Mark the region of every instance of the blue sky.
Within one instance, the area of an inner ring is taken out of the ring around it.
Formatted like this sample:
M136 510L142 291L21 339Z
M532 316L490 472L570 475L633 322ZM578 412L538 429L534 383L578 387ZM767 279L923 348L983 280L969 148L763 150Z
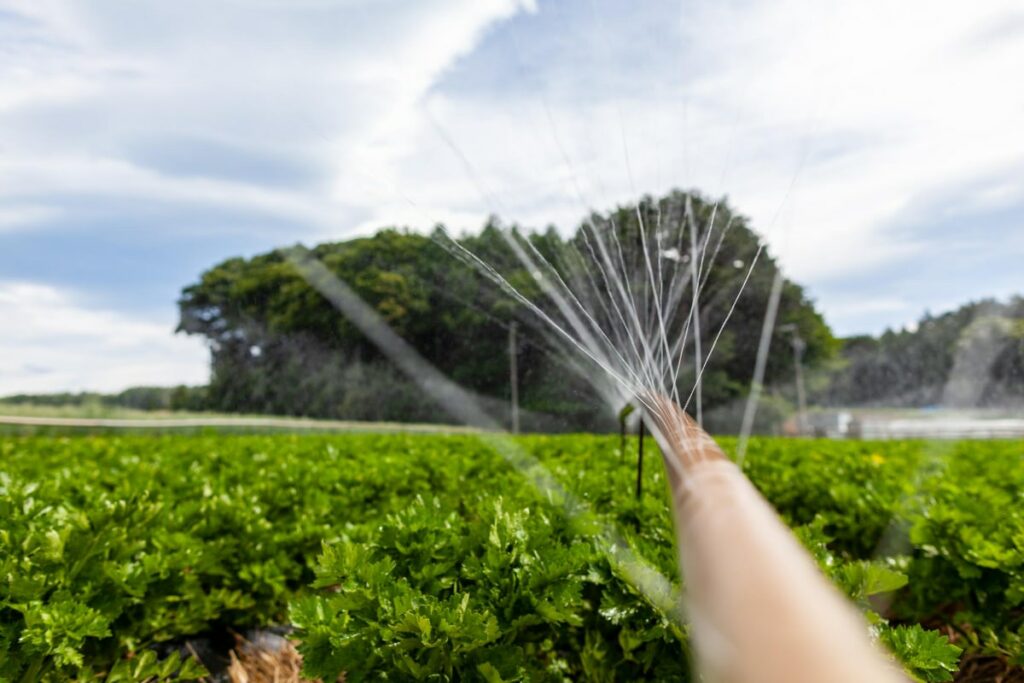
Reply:
M465 0L259 0L181 1L51 0L29 3L0 0L0 392L115 389L134 384L202 383L207 378L207 353L200 340L173 335L178 291L216 261L289 243L344 239L385 225L478 227L491 212L526 225L572 228L588 208L606 209L639 195L685 186L727 196L766 238L791 277L804 284L838 333L878 332L980 297L1024 292L1024 87L1024 14L1016 0L865 2L818 0L690 0L676 2Z

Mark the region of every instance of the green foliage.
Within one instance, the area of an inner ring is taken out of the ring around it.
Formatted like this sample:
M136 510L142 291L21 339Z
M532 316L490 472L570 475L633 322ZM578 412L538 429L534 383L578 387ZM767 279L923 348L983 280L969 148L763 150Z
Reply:
M915 516L909 532L910 540L929 560L911 567L912 601L905 607L908 613L926 612L940 605L952 615L952 624L986 652L1006 656L1024 664L1024 648L1020 639L1024 632L1024 509L1021 504L1024 481L1020 444L1011 452L991 442L958 448L943 459L942 474L927 481L921 494L928 502L927 514Z
M104 394L93 392L41 394L18 394L0 398L0 407L5 410L12 406L27 406L61 408L78 407L101 416L117 408L144 411L200 411L206 409L206 388L181 385L174 387L132 387L113 394Z
M151 682L160 681L181 681L198 680L204 678L208 674L194 659L188 658L184 659L176 652L159 661L156 654L153 650L146 650L136 657L117 661L103 679L104 683L115 683L141 681Z
M442 511L436 498L428 504L418 497L408 510L389 516L377 543L328 546L317 568L317 585L333 589L327 598L299 601L293 612L293 621L304 631L302 648L310 673L332 679L344 670L352 681L372 678L376 672L389 671L414 679L474 672L491 680L561 680L572 665L564 653L576 646L585 584L593 582L588 565L592 552L584 543L565 548L553 540L552 520L525 511L505 512L501 497L477 499L474 512L481 513L478 523L468 524L463 517Z
M888 330L877 338L862 336L844 340L841 355L842 361L817 393L816 400L834 405L872 405L923 406L942 404L967 407L984 406L1020 406L1024 398L1024 297L1014 296L1004 303L991 299L968 303L955 310L935 316L927 313L913 329Z
M203 632L217 624L246 627L290 622L297 625L308 670L326 679L346 670L350 679L513 680L688 680L686 628L628 584L587 530L591 524L568 521L557 498L549 499L473 437L390 435L227 436L213 435L51 438L14 436L0 443L0 680L132 680L198 676L191 660L157 658L150 646ZM752 442L747 463L752 480L778 508L827 575L864 610L880 640L922 681L948 681L960 648L1021 661L1024 515L1018 501L1024 482L1020 443L953 444L944 450L922 444L760 440ZM670 512L662 468L645 468L644 499L635 501L633 461L619 457L617 436L522 437L521 442L569 493L589 504L595 519L615 526L632 547L678 585ZM945 625L958 634L956 643L920 625Z
M918 624L906 626L897 626L882 632L881 639L900 659L917 680L929 683L951 681L958 668L958 662L962 649L949 643L947 639L938 632L925 630Z
M408 401L410 383L389 370L379 351L298 274L282 249L245 259L231 258L205 271L197 282L182 289L179 330L207 337L212 351L212 379L206 399L210 410L286 414L352 419L370 417L360 411L372 405L382 419L444 420L433 406ZM370 237L319 245L310 250L329 270L343 280L402 337L453 380L482 395L502 399L508 396L508 325L517 318L536 323L537 317L429 236L387 228ZM776 270L774 260L742 217L727 204L690 194L697 222L708 226L714 213L717 236L707 260L702 327L707 349L756 256L758 262L703 375L705 406L729 405L749 388L767 298ZM614 417L597 404L581 380L565 376L563 359L552 355L547 338L526 324L519 328L520 399L527 428L549 430L551 425L530 425L530 412L558 415L561 429L614 429ZM639 244L639 217L643 216L647 231L656 224L666 245L684 241L686 195L677 191L657 199L649 197L588 221L609 238L613 232L627 251ZM555 312L526 267L516 259L494 219L477 234L460 237L459 242L486 261L536 305ZM811 367L833 356L838 343L800 286L787 281L782 292L778 321L796 326L808 344L805 360ZM528 235L529 242L566 276L569 262L588 272L598 272L580 228L566 239L553 229ZM794 369L789 353L771 355L765 380L769 382L786 381ZM786 332L778 332L772 348L787 348ZM694 372L686 365L680 382L689 387ZM680 327L687 316L675 316Z

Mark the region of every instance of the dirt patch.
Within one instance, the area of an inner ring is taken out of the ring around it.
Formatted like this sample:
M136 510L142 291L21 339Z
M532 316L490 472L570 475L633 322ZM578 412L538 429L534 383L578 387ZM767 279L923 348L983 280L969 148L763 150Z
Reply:
M955 679L956 683L1024 683L1024 667L1016 666L1009 663L1004 659L990 656L968 655L962 659L960 670Z
M230 663L227 669L227 675L231 683L320 683L301 677L302 660L293 643L286 638L278 636L260 638L255 642L247 640L239 636L236 647L229 653Z

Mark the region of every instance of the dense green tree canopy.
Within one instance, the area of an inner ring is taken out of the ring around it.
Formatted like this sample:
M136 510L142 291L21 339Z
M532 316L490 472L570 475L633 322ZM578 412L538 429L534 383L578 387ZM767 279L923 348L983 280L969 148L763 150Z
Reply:
M832 373L831 380L818 398L823 402L835 405L866 405L915 407L941 405L953 407L1006 406L1024 404L1024 298L1017 296L1004 303L992 300L969 303L953 311L935 316L927 314L912 328L886 331L878 337L854 337L844 341L840 368Z
M179 330L207 337L212 355L211 408L366 419L445 420L325 298L303 280L281 249L249 258L232 258L213 267L182 291ZM440 230L431 235L386 228L373 236L315 246L309 251L375 309L398 334L453 380L501 405L508 393L508 326L520 320L517 350L522 405L528 413L560 416L562 427L593 428L615 411L597 411L584 381L568 372L537 324L537 317L476 270L453 256ZM706 246L700 322L705 351L723 321L756 254L759 258L704 376L706 406L724 405L743 396L749 386L767 301L777 265L766 249L758 253L759 241L743 217L733 212L725 201L713 202L691 194L691 223L703 232L713 228ZM658 200L648 198L605 215L594 214L567 239L552 228L537 233L511 227L559 270L573 264L587 272L586 229L613 232L626 250L639 239L641 222L667 244L683 244L687 221L682 220L687 195L675 192ZM505 276L520 292L548 309L535 278L510 249L506 230L493 219L477 234L460 236L457 241ZM837 342L799 285L785 281L778 321L795 325L807 343L806 360L811 366L831 356ZM793 370L786 333L776 332L767 372L767 382L785 381ZM695 373L688 363L679 382L692 385Z

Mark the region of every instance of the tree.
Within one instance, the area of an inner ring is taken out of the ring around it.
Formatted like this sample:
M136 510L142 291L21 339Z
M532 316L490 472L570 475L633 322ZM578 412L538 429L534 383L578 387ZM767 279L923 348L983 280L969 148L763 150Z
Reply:
M855 337L843 341L841 366L832 373L831 381L818 398L831 405L876 405L916 407L942 404L963 407L1019 405L1024 402L1024 298L1017 296L1004 303L989 299L970 303L938 316L926 313L914 328L886 331L877 338Z
M211 349L212 377L206 400L213 409L354 418L371 413L374 419L448 419L425 402L407 380L400 378L378 351L297 273L281 249L247 259L231 258L213 267L181 292L179 331L206 336ZM508 327L513 320L530 320L529 311L471 267L451 256L440 227L431 236L390 228L368 237L314 246L310 252L355 291L401 336L450 378L481 395L501 400L508 396ZM756 254L757 264L704 376L706 403L711 406L740 398L748 388L775 264L743 217L733 213L724 200L714 203L691 192L689 199L697 226L707 231L713 211L717 225L709 249L701 318L702 339L707 350ZM531 412L560 416L564 427L580 429L614 426L614 411L598 411L584 381L565 372L544 336L523 327L519 336L520 402L524 409L524 428L529 429ZM615 230L624 244L638 240L639 214L650 227L663 217L681 215L688 195L676 191L660 199L645 198L636 206L622 207L606 215L593 215L566 240L553 228L533 233L510 227L559 269L586 252L582 247L586 229ZM539 285L509 247L506 230L492 218L478 234L459 237L458 242L493 266L529 298L541 301ZM805 359L812 365L830 357L836 345L831 333L798 284L785 282L778 321L795 324L808 344ZM789 353L774 354L768 367L768 381L783 381L793 372ZM665 240L682 240L685 224L663 222ZM773 346L785 349L785 339L779 334Z

